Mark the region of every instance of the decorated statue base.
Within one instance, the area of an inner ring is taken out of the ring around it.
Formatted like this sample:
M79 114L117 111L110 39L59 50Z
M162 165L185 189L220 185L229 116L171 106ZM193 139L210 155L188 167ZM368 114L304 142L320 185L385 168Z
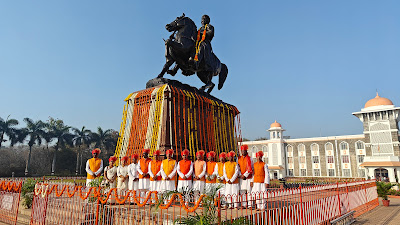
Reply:
M196 88L183 84L178 81L161 78L157 78L149 81L146 85L147 89L132 93L125 99L126 103L123 112L123 120L121 124L120 133L115 154L117 157L130 156L135 153L141 153L142 149L150 149L150 156L156 150L160 150L163 155L167 149L173 149L178 156L183 149L189 149L191 156L194 156L196 151L200 150L220 152L225 152L235 150L237 145L238 118L239 112L235 106L223 102L207 93L198 91Z

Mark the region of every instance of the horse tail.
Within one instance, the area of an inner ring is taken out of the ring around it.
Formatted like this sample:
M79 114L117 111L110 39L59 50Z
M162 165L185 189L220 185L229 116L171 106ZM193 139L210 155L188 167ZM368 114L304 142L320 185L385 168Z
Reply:
M219 77L218 90L219 90L223 87L224 83L226 80L228 73L228 69L226 65L222 63L221 64L221 72L219 73Z

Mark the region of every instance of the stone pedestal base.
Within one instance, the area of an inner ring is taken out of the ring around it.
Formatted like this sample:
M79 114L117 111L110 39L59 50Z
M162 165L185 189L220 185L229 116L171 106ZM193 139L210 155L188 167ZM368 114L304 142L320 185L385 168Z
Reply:
M150 149L150 156L156 150L161 150L163 155L167 149L174 149L175 155L180 156L180 152L184 149L189 149L191 156L194 156L196 151L200 150L220 152L226 152L237 149L237 135L238 127L235 121L239 113L235 106L225 103L218 99L212 96L187 85L183 85L176 81L172 81L167 79L160 79L154 83L158 86L148 88L144 90L132 93L125 99L126 103L123 113L123 120L120 131L120 137L117 144L116 152L116 156L120 158L126 155L130 156L135 153L141 153L143 149Z

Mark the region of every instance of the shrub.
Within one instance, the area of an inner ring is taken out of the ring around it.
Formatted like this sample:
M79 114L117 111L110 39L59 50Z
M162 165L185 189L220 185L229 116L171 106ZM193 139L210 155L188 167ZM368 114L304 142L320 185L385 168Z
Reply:
M382 197L383 200L387 200L388 199L387 195L389 194L391 189L391 188L395 185L390 183L384 182L378 182L378 181L376 182L377 188L377 192L379 197Z
M23 184L21 191L22 196L23 200L23 206L26 208L31 208L33 200L35 184L36 184L36 181L32 179L27 179Z

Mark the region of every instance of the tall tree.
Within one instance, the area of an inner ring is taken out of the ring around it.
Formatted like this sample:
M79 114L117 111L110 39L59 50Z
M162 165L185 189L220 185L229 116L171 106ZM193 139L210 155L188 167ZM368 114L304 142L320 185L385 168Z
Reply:
M30 165L31 157L32 147L34 144L38 144L40 146L42 142L42 137L43 137L45 133L44 128L45 130L45 123L44 123L40 120L36 121L36 122L29 118L24 118L24 120L27 126L26 127L26 135L27 135L29 139L28 143L29 149L29 153L25 171L25 176L29 175L30 169Z
M95 147L102 149L100 150L105 150L106 154L108 154L108 150L113 146L113 137L112 135L114 131L115 130L109 129L102 131L104 130L100 127L97 128L97 133L92 133L92 142L96 143L95 144Z
M74 136L73 140L74 146L78 148L77 154L76 169L76 175L78 175L79 163L79 157L82 157L81 147L85 145L87 145L87 147L90 143L91 135L91 131L87 129L86 130L84 125L81 129L73 128L72 129ZM81 173L80 169L79 172L80 173Z
M54 156L53 154L52 170L51 174L53 175L55 174L56 164L56 158L57 152L59 148L64 146L67 144L72 145L72 142L73 136L70 132L70 126L66 126L63 121L64 120L56 119L50 117L48 121L48 127L50 132L54 135L54 139L56 140L56 143L54 147L55 149Z
M19 129L15 129L11 134L9 134L10 147L16 146L14 145L18 143L23 143L25 139L28 134L27 132L27 128L23 128Z
M4 141L4 136L7 135L8 137L12 136L16 129L15 126L17 126L19 124L18 120L14 119L9 119L10 116L9 115L5 121L0 116L0 149L2 145L2 144L5 140Z

